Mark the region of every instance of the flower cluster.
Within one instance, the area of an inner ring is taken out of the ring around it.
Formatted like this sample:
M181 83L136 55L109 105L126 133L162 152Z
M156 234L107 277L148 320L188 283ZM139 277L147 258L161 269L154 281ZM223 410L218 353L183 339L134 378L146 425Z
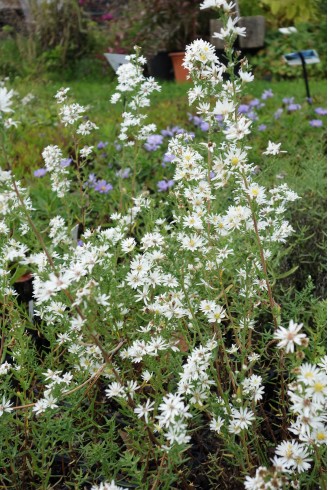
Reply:
M153 77L146 78L143 74L143 67L147 60L139 54L140 49L136 47L136 53L126 57L128 63L123 64L118 68L117 73L118 80L117 91L111 96L111 103L115 104L123 99L125 110L122 115L123 120L120 129L119 140L128 146L133 146L137 140L147 140L156 130L156 126L152 124L145 125L144 122L147 116L140 111L145 108L149 107L150 103L149 97L152 92L160 90L160 87Z
M218 35L227 45L227 65L220 62L211 43L196 39L187 49L184 63L194 83L188 93L189 104L197 106L192 122L204 130L199 136L174 126L154 135L155 125L144 125L143 109L150 105L149 95L160 88L152 78L145 78L141 69L145 61L138 49L118 71L118 87L110 101L125 104L119 139L122 151L112 156L109 142L82 146L97 126L85 117L86 108L68 101L68 89L61 89L56 96L63 133L71 132L73 143L67 154L56 145L48 145L42 152L45 166L41 173L50 174L52 191L63 199L59 202L51 193L42 210L9 170L0 170L0 297L4 312L0 372L2 383L0 413L17 431L16 420L23 427L22 446L26 449L26 438L59 434L57 442L97 470L95 476L81 470L81 482L94 481L93 490L120 490L112 478L126 486L157 488L165 480L165 489L177 484L186 451L189 458L198 438L207 440L222 463L239 483L242 471L246 489L267 489L293 487L316 478L326 436L326 377L323 366L307 348L310 338L308 327L292 320L284 327L290 312L274 300L275 269L280 251L294 230L286 218L287 207L299 198L285 183L269 189L257 181L256 167L250 156L250 136L255 118L249 115L273 94L270 90L263 93L260 101L243 107L243 90L254 79L245 60L237 60L232 51L236 36L246 34L238 25L238 18L228 16L235 6L224 0L205 0L200 7L223 9L222 28ZM158 194L143 180L141 193L137 177L138 151L156 151L166 139L170 138L163 163L172 170L173 178L158 181ZM22 278L27 277L34 285L26 311L16 298ZM274 138L260 152L260 159L285 156L283 145ZM113 188L108 180L117 173L120 195L115 188L98 221L96 203ZM0 103L7 113L11 108L12 93L0 91ZM109 154L111 169L106 179L97 177ZM133 161L133 183L122 180L129 175L130 157ZM29 428L22 413L30 408ZM76 421L82 426L77 435L73 432ZM99 156L93 149L107 152ZM286 399L291 402L288 416Z

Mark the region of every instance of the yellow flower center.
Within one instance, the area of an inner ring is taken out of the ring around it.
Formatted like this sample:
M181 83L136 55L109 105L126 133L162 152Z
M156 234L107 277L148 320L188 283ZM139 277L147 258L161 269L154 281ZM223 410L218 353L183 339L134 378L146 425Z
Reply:
M317 382L313 385L314 391L314 392L319 393L324 390L324 385L322 383L318 382Z

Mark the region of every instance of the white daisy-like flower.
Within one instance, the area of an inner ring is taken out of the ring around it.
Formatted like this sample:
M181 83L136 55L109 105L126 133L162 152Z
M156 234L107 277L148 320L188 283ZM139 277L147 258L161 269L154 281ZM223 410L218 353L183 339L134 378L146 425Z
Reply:
M224 423L224 419L222 417L218 416L217 418L213 418L210 423L210 428L211 430L216 432L219 434Z
M154 406L154 402L150 402L150 398L149 400L148 398L146 404L141 404L136 406L135 410L134 408L134 413L136 413L138 417L139 418L140 418L144 417L147 424L148 422L148 413L152 411Z
M280 150L281 143L274 143L269 140L267 149L266 150L263 154L268 155L276 155L280 153L287 153L287 151Z
M5 87L0 87L0 112L6 112L4 113L13 112L13 108L12 110L11 107L13 101L11 100L14 94L14 90L9 90Z
M282 348L286 350L286 353L290 352L294 352L295 345L301 345L303 341L307 338L305 334L299 332L303 326L303 324L297 324L291 319L288 328L280 327L274 334L274 338L281 341L278 344L278 348Z

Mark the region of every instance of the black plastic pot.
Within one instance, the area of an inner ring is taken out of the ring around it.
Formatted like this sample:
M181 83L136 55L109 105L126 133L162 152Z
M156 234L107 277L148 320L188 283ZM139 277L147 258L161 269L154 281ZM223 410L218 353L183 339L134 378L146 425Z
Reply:
M172 62L167 52L161 51L154 56L149 62L149 74L157 79L166 80L174 80L174 75Z

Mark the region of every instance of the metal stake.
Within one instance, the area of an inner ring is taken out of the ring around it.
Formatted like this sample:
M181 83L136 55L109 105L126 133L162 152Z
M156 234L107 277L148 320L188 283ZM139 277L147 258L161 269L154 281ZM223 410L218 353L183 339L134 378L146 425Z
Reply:
M298 52L298 54L300 58L302 63L303 73L303 77L305 82L307 98L308 103L311 104L312 102L310 94L308 79L307 74L306 65L304 57L302 53L303 52Z

